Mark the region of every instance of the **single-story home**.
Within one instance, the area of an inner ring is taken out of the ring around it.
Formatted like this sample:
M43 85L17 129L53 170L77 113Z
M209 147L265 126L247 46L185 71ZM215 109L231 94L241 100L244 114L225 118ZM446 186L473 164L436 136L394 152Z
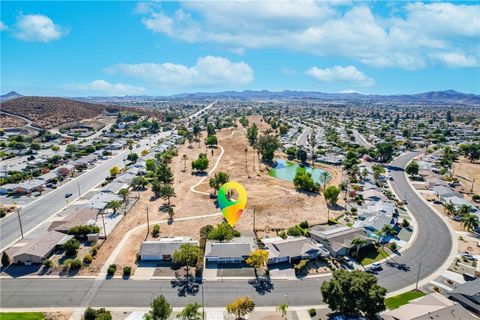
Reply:
M383 320L410 320L453 319L472 320L477 318L475 317L459 304L438 293L432 293L425 296L412 300L408 303L396 309L390 310L381 314Z
M356 246L351 243L356 238L361 238L367 241L366 245L371 244L373 241L363 228L353 228L341 225L335 225L331 226L316 226L310 229L311 238L320 243L329 251L331 256L336 257L348 256L349 250Z
M55 249L60 246L68 240L74 237L71 235L66 235L63 233L55 231L52 231L32 240L25 245L19 248L12 256L12 262L16 264L17 263L42 263L42 261L48 258Z
M450 299L457 301L463 306L469 310L480 316L480 278L476 278L478 279L472 281L468 281L463 284L458 285L455 289L447 293Z
M140 254L141 260L145 261L158 260L168 261L172 260L172 256L174 252L179 249L182 244L190 244L198 247L198 241L193 240L189 237L175 237L173 238L162 238L158 240L146 241L143 242L140 248Z
M207 262L230 263L240 263L245 261L245 260L255 248L255 242L253 238L249 237L238 237L229 242L215 242L207 241L205 251L205 258Z
M328 250L324 248L322 244L314 242L310 238L302 237L288 237L286 240L279 237L272 238L266 238L261 240L264 243L269 254L268 263L271 264L286 262L292 263L297 262L303 259L315 259L320 256L327 257L329 254Z
M462 197L460 193L454 191L450 188L447 186L434 186L432 189L436 195L440 200L444 201L445 198L454 197L462 198L460 197Z

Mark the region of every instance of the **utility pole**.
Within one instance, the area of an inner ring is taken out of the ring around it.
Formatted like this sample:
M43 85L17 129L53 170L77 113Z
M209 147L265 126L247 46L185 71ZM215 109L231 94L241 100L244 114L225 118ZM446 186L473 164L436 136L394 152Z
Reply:
M202 285L202 320L205 320L205 313L204 298L204 281L203 278L201 283Z
M256 216L256 209L254 205L253 210L253 231L255 234L255 230Z
M105 212L103 210L102 215L102 220L104 235L106 241L107 239L107 234L105 225L104 216Z
M77 183L78 191L79 199L81 199L81 198L80 183L78 179L77 178Z
M24 237L22 224L20 214L20 209L17 208L17 214L19 222L21 234L21 238L23 239Z
M147 223L147 237L149 233L149 211L148 207L146 207Z
M418 284L420 275L421 265L421 261L420 261L417 275L416 286L415 290L418 290Z
M244 152L245 150L246 159L245 157L246 161L246 171L248 176L248 148L245 148Z
M473 178L471 188L471 193L473 193L474 188L475 178Z

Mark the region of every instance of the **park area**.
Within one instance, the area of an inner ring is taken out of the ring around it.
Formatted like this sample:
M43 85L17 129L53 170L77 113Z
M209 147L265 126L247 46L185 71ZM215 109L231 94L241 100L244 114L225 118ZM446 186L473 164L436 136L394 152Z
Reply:
M229 180L241 183L246 189L248 196L246 209L235 228L246 236L253 236L253 213L255 208L255 228L260 237L275 237L278 231L287 229L305 220L312 224L327 223L327 206L323 195L296 191L292 182L269 176L270 166L260 162L257 152L249 145L243 129L239 123L238 128L228 128L217 131L218 145L215 149L207 147L204 142L206 133L201 136L198 142L188 143L178 146L178 152L170 164L174 177L174 186L176 197L171 198L171 206L174 210L173 221L168 220L166 201L155 198L151 188L138 192L139 201L119 224L101 247L95 260L85 273L90 274L99 272L105 264L115 263L118 267L116 272L120 276L123 266L131 266L133 275L136 269L135 261L142 241L153 239L151 233L147 233L147 210L149 215L150 232L155 224L160 224L160 237L186 236L195 239L199 239L199 231L202 226L221 223L223 217L219 208L215 206L215 198L209 197L214 191L209 185L209 178L220 171L228 174ZM206 151L209 161L208 168L204 174L192 171L191 162ZM339 168L322 166L332 179L328 183L338 185L341 179ZM343 199L339 199L338 206L330 210L330 217L335 218L343 212ZM255 123L260 127L260 117L250 117L250 123ZM278 157L286 156L278 152ZM263 129L267 129L264 122Z

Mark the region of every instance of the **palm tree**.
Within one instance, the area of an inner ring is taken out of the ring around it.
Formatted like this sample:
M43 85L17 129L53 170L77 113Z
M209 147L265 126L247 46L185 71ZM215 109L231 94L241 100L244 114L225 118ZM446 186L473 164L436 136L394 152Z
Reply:
M450 215L454 214L456 213L456 209L452 202L450 200L448 203L444 203L443 205L445 212L446 212Z
M386 235L384 234L386 233L381 230L376 230L375 232L375 236L376 235L378 236L377 241L378 244L380 244L381 237L382 238Z
M328 177L329 177L329 173L327 171L323 171L321 174L323 181L323 189L325 190Z
M284 303L282 304L280 304L276 309L277 311L281 313L282 317L282 319L287 319L286 315L287 313L288 305Z
M386 233L385 234L393 236L396 232L394 228L390 225L389 224L385 224L382 229L382 232Z
M459 215L463 216L469 214L470 214L471 210L471 206L467 205L463 205L459 208L458 213Z
M356 257L358 257L360 247L361 247L367 244L368 242L368 241L362 238L359 237L355 238L350 243L356 247Z
M463 215L462 220L462 224L464 228L465 229L470 232L473 232L479 228L480 224L480 222L478 216L471 214L468 213L468 214Z

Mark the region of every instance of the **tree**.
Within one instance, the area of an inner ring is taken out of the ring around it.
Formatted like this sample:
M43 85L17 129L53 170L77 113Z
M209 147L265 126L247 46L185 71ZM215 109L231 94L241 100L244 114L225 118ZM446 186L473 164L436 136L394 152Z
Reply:
M332 311L341 313L350 317L356 317L363 313L367 318L374 319L377 314L386 309L384 302L386 293L386 289L377 284L377 280L374 276L361 271L356 270L351 272L341 269L339 269L333 272L333 279L322 283L321 291L324 301Z
M51 148L52 151L56 152L60 150L60 147L57 145L52 145Z
M382 228L383 229L381 229L383 233L388 235L393 236L397 234L397 233L393 227L389 224L385 224Z
M249 121L244 114L239 120L239 121L245 129L249 124Z
M141 151L141 156L144 157L149 154L149 150L145 149Z
M163 295L160 295L160 296L154 299L150 305L151 309L145 316L145 320L167 320L171 314L173 309Z
M148 181L143 177L134 177L132 180L131 184L130 184L132 188L136 190L136 189L142 187L140 188L145 188L145 187L148 183Z
M180 318L188 320L198 320L202 319L202 314L198 311L200 307L200 304L196 303L191 303L193 304L187 304L177 316L177 318Z
M305 164L308 158L308 155L306 150L302 148L299 148L297 151L297 159L301 161L304 165Z
M341 191L337 186L328 186L324 191L324 197L327 202L329 206L335 206L338 200L338 197Z
M368 241L362 238L359 237L355 238L350 243L356 247L356 257L358 257L358 255L360 248L368 243Z
M450 201L448 202L443 204L444 209L449 215L457 213L456 212L456 208L454 204Z
M214 177L210 178L209 182L209 186L215 190L215 195L221 186L229 181L229 175L224 172L218 172L216 173L215 173Z
M236 319L236 320L240 320L244 319L245 316L249 314L254 310L255 306L255 304L253 300L249 297L245 296L246 297L240 297L236 299L229 304L227 305L226 309L229 314L231 314L235 315Z
M281 313L283 319L287 319L287 316L286 318L287 313L288 305L284 303L282 304L280 304L276 309L277 311Z
M470 232L472 232L476 231L479 227L480 224L478 216L477 216L473 214L464 214L462 218L462 224L464 228L465 229Z
M453 118L450 110L448 110L446 114L446 121L449 123L453 122Z
M198 158L198 159L192 161L192 169L197 170L201 172L203 172L208 168L208 164L209 162L207 157L206 154L201 153Z
M261 135L256 145L262 156L262 161L265 162L270 162L273 160L274 154L277 149L281 147L281 145L277 137L272 135Z
M381 142L376 144L376 149L378 153L379 159L379 161L384 163L390 161L391 157L392 159L394 149L392 144L387 142Z
M257 269L262 268L267 264L269 254L267 250L257 249L253 251L252 251L249 256L246 260L246 263L253 267L254 269L255 276L257 277Z
M146 170L149 171L156 171L157 167L157 163L155 159L147 159L145 162L146 166Z
M472 206L467 205L463 204L465 205L461 205L460 208L459 208L457 213L462 216L469 214L470 214L472 208L470 207Z
M379 165L373 165L372 168L373 174L375 181L376 179L377 181L381 174L385 173L385 168L383 166Z
M206 145L213 146L218 144L218 140L216 135L211 135L206 138L205 143Z
M418 163L414 160L413 160L406 166L405 170L407 174L414 176L418 175L419 171L419 167Z
M6 251L5 250L2 254L1 262L3 267L7 267L6 266L10 265L10 258Z
M118 166L115 166L111 168L110 171L110 176L114 177L120 173L120 168L119 170Z
M170 198L172 197L176 197L176 194L174 189L172 185L168 184L166 184L161 186L158 193L161 198L165 200L167 200L167 204L170 205Z
M258 129L255 123L247 129L247 138L251 146L254 146L258 139Z
M216 133L215 128L211 123L208 123L207 126L207 136L214 135Z
M207 237L209 240L226 241L233 239L233 237L240 236L240 233L234 229L229 225L226 223L221 223L216 226L216 227L212 229L208 232Z
M185 243L180 245L179 249L173 252L173 260L174 262L186 267L186 275L188 279L188 275L189 267L193 267L196 265L198 257L199 257L199 249L198 247L188 243Z
M67 255L70 256L76 255L77 251L80 247L80 242L74 238L71 238L64 243L62 247L66 252Z
M113 210L114 214L116 214L118 209L121 207L122 203L120 201L116 200L111 200L113 201L108 202L106 206L106 208L111 209Z
M469 159L472 163L476 160L480 159L480 144L463 144L461 145L460 146L460 150L463 155Z
M174 177L171 169L167 164L162 162L158 167L156 173L156 174L158 181L164 184L172 184L174 180Z
M313 192L318 192L320 188L320 185L313 180L312 175L304 170L298 170L293 180L294 186L298 189Z
M121 196L122 196L123 200L124 201L125 201L129 193L129 190L127 188L123 188L119 190L118 194Z

